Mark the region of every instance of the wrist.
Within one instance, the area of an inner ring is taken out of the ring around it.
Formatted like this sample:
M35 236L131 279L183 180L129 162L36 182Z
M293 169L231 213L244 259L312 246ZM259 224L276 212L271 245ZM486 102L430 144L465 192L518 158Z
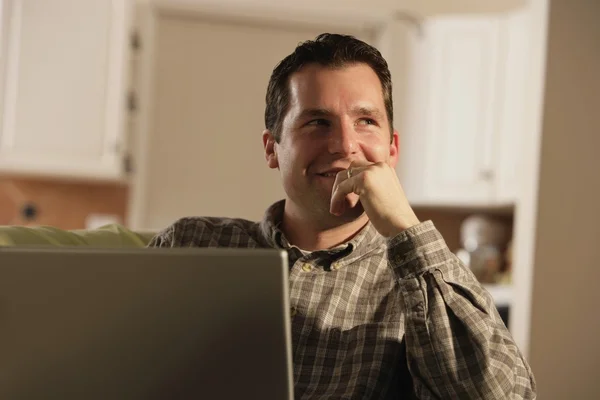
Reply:
M396 236L406 230L421 223L416 216L415 214L407 216L403 216L398 219L390 229L388 234L383 236L391 238Z

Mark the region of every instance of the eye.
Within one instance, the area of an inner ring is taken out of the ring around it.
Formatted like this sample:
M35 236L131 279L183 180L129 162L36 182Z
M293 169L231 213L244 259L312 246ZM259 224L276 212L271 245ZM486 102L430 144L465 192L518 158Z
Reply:
M322 126L329 126L331 122L325 119L315 119L310 121L305 125Z
M374 120L370 118L363 118L358 121L358 124L363 125L377 125L377 122Z

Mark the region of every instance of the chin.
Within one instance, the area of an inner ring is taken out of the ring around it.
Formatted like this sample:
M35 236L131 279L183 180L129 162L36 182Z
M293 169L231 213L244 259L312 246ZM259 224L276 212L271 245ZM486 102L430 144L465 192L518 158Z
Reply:
M339 216L334 215L330 213L330 199L323 203L319 202L320 206L315 206L316 202L312 204L312 209L316 211L317 216L323 223L329 227L333 227L340 226L346 224L351 223L361 218L364 214L364 209L360 203L355 207L346 211L345 213Z
M361 204L360 203L355 207L351 209L347 210L346 211L346 212L340 216L333 216L336 218L342 221L344 222L342 223L347 223L355 221L362 217L364 214L364 210Z
M312 193L312 195L307 196L303 196L301 203L305 209L310 211L313 216L324 224L331 227L353 222L362 217L364 213L364 210L360 202L354 208L347 210L344 214L337 216L330 213L331 195L331 191L323 191L320 193Z

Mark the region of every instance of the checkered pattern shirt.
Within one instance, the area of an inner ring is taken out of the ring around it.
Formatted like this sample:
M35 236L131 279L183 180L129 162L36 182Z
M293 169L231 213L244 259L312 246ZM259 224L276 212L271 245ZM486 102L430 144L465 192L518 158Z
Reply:
M450 251L430 220L410 228L391 239L383 238L369 222L354 238L344 244L328 250L306 252L290 244L279 227L283 214L284 201L269 207L262 221L205 217L182 218L155 236L149 245L155 247L197 247L284 248L289 253L295 399L535 399L535 381L530 369L497 312L492 299L470 272Z

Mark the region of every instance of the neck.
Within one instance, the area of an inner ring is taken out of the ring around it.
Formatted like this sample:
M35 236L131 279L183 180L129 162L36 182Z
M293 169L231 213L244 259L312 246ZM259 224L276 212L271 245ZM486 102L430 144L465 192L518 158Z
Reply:
M349 221L340 221L339 217L331 216L331 218L312 218L296 212L287 206L288 202L286 202L281 228L287 239L291 244L308 251L313 251L329 249L341 244L349 240L357 234L368 222L368 218L365 212L357 218Z

